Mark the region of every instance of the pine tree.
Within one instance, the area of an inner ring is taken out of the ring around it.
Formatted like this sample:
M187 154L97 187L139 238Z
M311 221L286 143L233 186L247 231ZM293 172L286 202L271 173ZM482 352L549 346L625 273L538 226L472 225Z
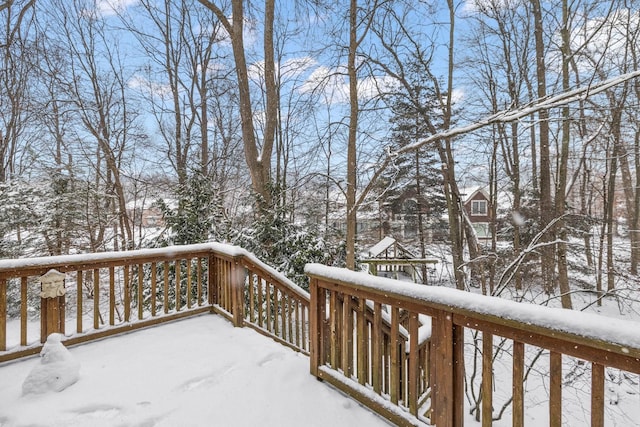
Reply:
M188 178L185 184L178 189L178 205L173 209L164 199L160 199L156 202L163 214L169 233L161 238L159 245L164 246L171 244L180 245L206 242L212 237L218 237L226 233L225 220L221 196L209 178L197 172Z
M426 227L434 227L447 208L442 189L443 181L435 147L426 145L412 153L397 158L380 180L380 202L394 213L402 213L405 224L414 227L419 240L419 244L422 257L426 256ZM389 103L393 115L390 120L392 127L390 142L390 151L395 151L429 135L429 128L424 121L425 115L435 116L438 110L435 95L432 89L418 81L414 87L411 100L401 96L390 96Z

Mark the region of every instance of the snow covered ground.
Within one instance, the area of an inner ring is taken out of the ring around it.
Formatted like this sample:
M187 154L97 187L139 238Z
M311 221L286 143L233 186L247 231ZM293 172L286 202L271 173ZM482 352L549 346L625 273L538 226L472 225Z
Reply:
M79 381L60 392L22 395L22 384L29 373L41 361L36 357L0 366L0 427L17 426L300 426L387 426L386 422L344 395L317 380L309 374L309 359L247 328L235 328L220 316L205 315L70 348L71 353L81 365Z

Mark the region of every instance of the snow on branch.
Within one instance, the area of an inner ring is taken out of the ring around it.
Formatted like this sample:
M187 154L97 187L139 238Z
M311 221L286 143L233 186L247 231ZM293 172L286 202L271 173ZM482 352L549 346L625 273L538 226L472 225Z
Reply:
M586 99L591 96L598 94L629 80L640 77L640 70L636 70L604 81L600 83L579 88L556 95L536 100L526 106L512 110L504 110L467 125L453 128L434 134L426 138L404 147L396 151L393 155L398 155L413 151L431 142L441 139L450 138L468 133L492 124L512 122L542 110L559 107L574 102Z

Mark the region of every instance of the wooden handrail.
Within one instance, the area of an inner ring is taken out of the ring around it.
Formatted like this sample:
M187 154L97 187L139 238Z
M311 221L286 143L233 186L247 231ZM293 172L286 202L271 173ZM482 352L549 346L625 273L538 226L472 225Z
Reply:
M592 365L592 426L604 425L604 366L640 375L640 331L637 323L595 315L514 302L445 288L423 286L310 263L305 269L311 280L311 373L321 379L328 381L398 425L424 425L428 422L440 426L463 426L465 371L465 346L474 330L482 334L482 394L481 413L483 425L492 425L492 400L494 336L509 340L513 343L513 425L523 425L525 393L522 386L525 361L525 345L541 348L550 353L550 426L561 420L562 357L575 357ZM374 305L374 318L386 312L392 316L390 338L392 343L398 342L399 330L398 312L403 309L408 315L409 350L406 361L400 351L386 351L387 342L379 338L378 326L370 326L355 314L356 326L343 321L339 310L330 309L332 301L351 300L360 306ZM344 363L331 356L345 351L344 341L336 338L347 334L363 345L357 347L353 359L366 361L365 366L354 373L345 374ZM431 316L432 331L429 354L421 354L418 344L419 314ZM372 372L389 380L390 392L380 391ZM404 396L398 390L407 390ZM323 327L327 322L331 328Z
M74 344L188 316L214 312L224 315L237 326L249 326L299 351L308 353L308 325L309 296L305 291L243 249L219 243L209 243L130 251L8 260L0 260L0 362L38 353L48 333L59 332L65 333L65 344ZM55 300L40 298L40 277L51 269L63 273L66 293ZM19 297L19 315L8 318L9 298L13 299L14 308ZM32 313L39 302L42 309ZM269 316L270 323L265 322L264 316ZM39 329L33 321L40 322ZM258 306L258 297L262 305ZM269 292L268 298L263 294Z

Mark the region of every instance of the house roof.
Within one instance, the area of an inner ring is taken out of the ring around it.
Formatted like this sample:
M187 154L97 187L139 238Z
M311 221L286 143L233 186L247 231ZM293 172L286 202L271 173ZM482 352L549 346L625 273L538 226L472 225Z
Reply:
M464 204L470 201L476 194L481 193L489 200L489 194L486 186L471 186L467 187L460 188L460 194ZM512 195L510 192L506 191L499 190L497 194L497 206L499 210L510 210L513 205Z
M463 199L463 203L466 203L473 199L478 193L482 194L486 199L489 199L489 195L485 188L483 187L471 187L469 188L461 189L461 195Z

